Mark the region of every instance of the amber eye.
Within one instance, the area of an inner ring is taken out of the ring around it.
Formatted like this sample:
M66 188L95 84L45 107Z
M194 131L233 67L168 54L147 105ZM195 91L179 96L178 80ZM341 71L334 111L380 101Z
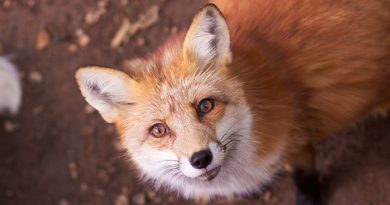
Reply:
M202 100L201 100L199 104L198 105L197 110L198 114L202 115L207 113L211 111L214 107L215 105L215 101L213 99L207 98Z
M156 138L160 138L166 135L167 131L167 127L163 124L162 123L159 123L155 124L151 127L150 132L151 135Z

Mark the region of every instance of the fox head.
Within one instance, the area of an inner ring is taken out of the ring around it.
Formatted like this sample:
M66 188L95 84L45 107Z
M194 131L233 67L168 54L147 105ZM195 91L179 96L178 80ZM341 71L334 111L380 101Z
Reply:
M130 69L126 72L100 67L88 67L79 69L76 73L77 82L83 95L88 103L99 111L107 123L115 123L122 137L123 144L145 179L152 182L156 188L164 187L171 191L179 192L185 197L201 197L247 193L258 187L259 183L267 179L269 175L265 167L252 167L254 148L251 139L252 115L241 83L229 68L232 58L228 28L224 18L216 6L209 4L202 8L194 19L184 39L169 44L161 52L146 59L134 59L129 64Z

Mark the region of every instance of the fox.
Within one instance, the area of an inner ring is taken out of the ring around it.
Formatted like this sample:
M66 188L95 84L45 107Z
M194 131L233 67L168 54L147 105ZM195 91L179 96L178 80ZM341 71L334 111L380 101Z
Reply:
M187 31L175 35L159 48L146 57L130 59L121 70L96 66L81 67L75 71L75 78L80 90L86 101L99 112L104 120L116 126L121 143L139 171L141 178L156 188L176 193L187 199L211 199L223 197L246 196L260 191L262 187L273 182L283 170L290 172L297 189L295 205L314 205L325 204L318 173L315 167L315 153L313 143L332 135L351 125L366 116L386 115L390 109L390 0L325 0L311 1L289 0L249 0L243 1L215 0L204 5L196 14Z

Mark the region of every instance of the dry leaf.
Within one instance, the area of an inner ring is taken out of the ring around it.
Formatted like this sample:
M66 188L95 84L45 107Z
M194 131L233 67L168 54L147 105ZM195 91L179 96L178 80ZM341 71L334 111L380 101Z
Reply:
M95 8L87 12L84 18L86 24L91 25L89 24L93 24L97 22L98 22L102 15L103 16L106 12L106 8L108 1L106 0L101 0L103 1L99 1L98 4L97 8Z
M158 13L160 8L156 5L150 8L144 15L140 16L138 20L132 24L129 20L125 19L114 37L111 42L111 47L114 48L118 47L121 44L126 42L135 34L140 30L141 30L145 29L158 21L159 17Z

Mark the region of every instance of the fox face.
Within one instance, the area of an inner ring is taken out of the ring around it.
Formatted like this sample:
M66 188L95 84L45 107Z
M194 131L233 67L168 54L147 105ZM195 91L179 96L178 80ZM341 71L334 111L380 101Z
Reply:
M115 123L122 138L122 143L139 169L144 179L152 183L155 187L177 192L188 198L223 196L234 194L246 194L258 189L259 184L268 181L271 175L266 164L255 164L255 143L251 137L252 115L241 83L229 69L231 58L229 34L224 18L215 6L206 6L197 15L183 41L172 42L159 53L147 59L136 59L129 62L129 69L128 73L108 68L92 67L82 68L77 71L76 78L83 95L92 106L97 109L105 120L110 123Z

